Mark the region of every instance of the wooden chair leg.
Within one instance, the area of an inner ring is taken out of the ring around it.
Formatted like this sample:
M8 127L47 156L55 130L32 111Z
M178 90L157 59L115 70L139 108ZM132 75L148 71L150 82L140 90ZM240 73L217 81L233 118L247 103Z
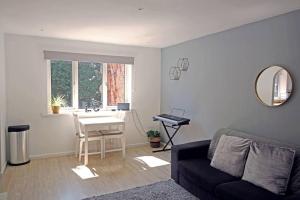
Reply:
M81 159L83 147L83 142L84 141L80 140L79 149L79 162L81 162Z
M75 151L75 156L76 158L79 154L79 148L78 150L79 146L80 140L79 138L76 138Z
M106 145L106 141L104 136L103 140L102 144L103 143L102 149L103 148L102 152L103 152L101 156L103 157L101 158L105 158Z
M105 158L104 157L104 147L103 142L104 144L103 139L101 139L100 142L100 148L101 146L100 150L101 154L101 159Z
M124 135L121 139L122 147L122 155L124 159L126 155L126 140Z

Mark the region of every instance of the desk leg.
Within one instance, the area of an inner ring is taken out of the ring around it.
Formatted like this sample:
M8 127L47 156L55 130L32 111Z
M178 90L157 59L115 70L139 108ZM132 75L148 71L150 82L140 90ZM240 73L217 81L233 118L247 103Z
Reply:
M88 165L88 131L84 130L85 140L85 144L84 147L85 145L84 159L84 165Z

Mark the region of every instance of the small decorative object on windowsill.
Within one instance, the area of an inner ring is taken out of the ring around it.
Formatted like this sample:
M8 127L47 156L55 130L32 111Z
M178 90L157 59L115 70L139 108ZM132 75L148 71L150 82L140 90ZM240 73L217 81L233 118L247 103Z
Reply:
M181 71L188 71L189 65L189 63L188 58L179 58L177 63L177 67L179 67Z
M150 145L153 148L159 148L161 143L160 132L155 130L148 130L150 131L146 131L148 132L146 133L149 139Z
M92 112L92 110L88 108L88 105L86 105L85 108L85 112Z
M66 101L65 101L64 97L65 96L59 95L55 97L52 97L51 101L51 105L53 114L59 114L60 108L62 106L66 105Z

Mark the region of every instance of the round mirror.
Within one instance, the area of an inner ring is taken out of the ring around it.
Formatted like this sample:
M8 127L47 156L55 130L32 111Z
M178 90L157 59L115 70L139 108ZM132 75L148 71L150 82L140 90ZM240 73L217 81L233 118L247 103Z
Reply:
M291 94L293 85L292 84L292 80L290 75L288 71L282 67L278 66L271 66L261 71L256 80L256 85L255 83L257 97L259 98L261 102L268 106L277 106L281 105L287 101Z

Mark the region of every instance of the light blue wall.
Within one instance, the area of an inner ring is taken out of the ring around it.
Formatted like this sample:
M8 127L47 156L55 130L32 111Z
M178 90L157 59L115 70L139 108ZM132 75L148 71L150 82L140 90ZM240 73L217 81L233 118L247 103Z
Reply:
M300 10L290 13L208 36L200 38L162 49L162 90L161 109L162 113L168 112L173 107L186 109L186 116L191 118L191 125L183 128L176 138L176 143L180 143L212 137L216 130L222 127L228 127L242 130L252 133L289 142L300 144L300 95L298 91L300 78ZM257 74L264 68L274 64L284 66L289 70L294 80L294 92L290 100L285 105L275 108L266 107L260 103L255 94L254 84ZM179 57L188 57L190 62L190 67L187 72L183 72L180 81L169 80L169 67L175 65Z

